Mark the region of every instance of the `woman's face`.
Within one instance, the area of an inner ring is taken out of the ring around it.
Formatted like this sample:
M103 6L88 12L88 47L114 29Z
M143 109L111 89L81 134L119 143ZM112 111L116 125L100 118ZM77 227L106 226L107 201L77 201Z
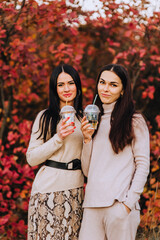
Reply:
M114 72L105 70L107 71L105 71L102 72L100 78L99 77L98 88L98 93L101 100L103 104L109 104L115 102L122 94L123 96L123 86L121 80Z
M60 73L57 79L57 93L59 97L60 101L60 108L61 108L66 105L66 101L68 106L69 105L73 106L74 104L74 100L76 96L77 92L77 89L73 79L70 75L64 72Z

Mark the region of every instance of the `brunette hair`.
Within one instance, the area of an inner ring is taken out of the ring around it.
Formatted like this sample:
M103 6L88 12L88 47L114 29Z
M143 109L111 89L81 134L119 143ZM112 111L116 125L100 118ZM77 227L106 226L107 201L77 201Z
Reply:
M100 77L103 71L111 71L115 73L121 80L123 87L123 96L120 96L118 100L117 100L113 110L111 114L111 130L110 128L109 138L111 142L112 147L115 153L118 153L123 150L125 146L131 144L132 141L134 137L134 134L132 126L132 122L133 114L135 113L135 109L132 96L131 84L127 70L122 66L117 64L110 64L105 66L101 69L99 74L97 78L96 88L95 95L98 94L98 85ZM101 113L99 117L99 123L103 112L102 103L100 99L99 94L97 97L96 104L100 109ZM94 135L95 136L97 131L96 131Z
M71 66L67 64L64 64L57 66L53 71L50 78L49 89L49 104L48 108L44 111L40 119L39 128L41 130L40 134L38 138L43 137L44 143L46 140L47 134L50 130L51 136L51 137L56 133L56 129L57 125L60 120L60 102L59 97L57 91L57 79L60 73L64 72L65 73L69 74L73 79L77 89L77 94L74 100L74 107L76 111L76 116L77 116L79 120L81 116L82 118L83 113L82 108L82 91L80 77L77 71Z

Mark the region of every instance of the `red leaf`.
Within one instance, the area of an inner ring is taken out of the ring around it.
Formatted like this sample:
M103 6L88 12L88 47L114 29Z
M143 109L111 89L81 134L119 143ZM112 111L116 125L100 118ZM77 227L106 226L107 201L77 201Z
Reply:
M62 43L58 46L58 50L60 51L63 50L66 46L66 44Z
M145 91L143 92L142 93L142 99L145 99L147 96L148 95L146 91Z
M70 28L70 30L75 37L76 35L77 37L78 33L77 29L74 28Z
M148 89L148 96L150 99L154 99L154 97L155 87L153 86L149 86Z
M160 115L157 115L155 119L156 119L158 126L159 129L160 127Z
M3 225L7 223L10 217L9 213L8 215L4 216L0 218L0 225Z
M129 30L125 32L124 36L129 38L131 36L132 32L132 30Z
M12 194L12 193L13 192L9 191L6 196L8 197L6 198L11 198Z

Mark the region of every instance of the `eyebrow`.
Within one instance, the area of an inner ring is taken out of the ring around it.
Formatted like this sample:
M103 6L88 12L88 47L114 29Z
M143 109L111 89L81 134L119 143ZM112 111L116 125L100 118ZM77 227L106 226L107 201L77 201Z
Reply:
M113 81L109 82L113 84L114 83L119 84L119 83L115 81ZM102 78L100 78L101 80L105 81L107 81Z
M68 83L73 82L75 81L73 80L69 80ZM58 82L57 83L57 84L61 84L65 82L60 82L62 81Z

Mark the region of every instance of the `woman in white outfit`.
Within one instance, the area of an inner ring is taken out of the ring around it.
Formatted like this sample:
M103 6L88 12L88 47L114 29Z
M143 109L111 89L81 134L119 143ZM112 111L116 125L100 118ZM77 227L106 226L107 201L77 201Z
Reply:
M97 99L96 104L100 109L100 113L98 129L95 131L87 128L90 126L84 116L81 129L83 133L84 139L82 154L82 168L84 175L88 177L83 205L84 209L84 213L80 233L79 240L134 240L137 232L137 228L140 222L140 207L138 201L143 190L149 171L150 154L149 147L149 132L145 121L141 114L136 113L132 99L131 86L127 71L122 65L111 64L103 67L98 76L96 88Z
M82 218L82 211L83 191L84 177L81 168L81 164L80 160L83 141L83 136L81 130L82 100L82 95L80 78L78 73L72 66L64 64L56 67L51 75L49 90L49 107L38 114L33 125L31 136L27 152L27 161L32 166L43 164L37 174L33 183L29 204L28 219L28 240L74 240L78 239L79 231ZM67 119L61 120L60 117L60 111L62 107L66 105L66 100L68 105L73 106L76 111L75 124L74 122L66 123Z

